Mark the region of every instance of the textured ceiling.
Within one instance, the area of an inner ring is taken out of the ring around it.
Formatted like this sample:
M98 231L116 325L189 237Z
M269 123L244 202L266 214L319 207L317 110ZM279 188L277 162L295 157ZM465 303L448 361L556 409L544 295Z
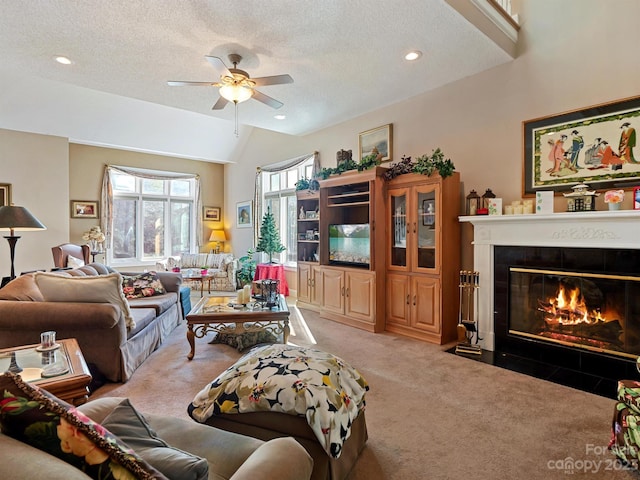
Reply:
M210 110L219 96L215 87L169 87L166 80L217 81L214 70L204 59L205 54L227 59L227 54L236 53L244 56L239 68L256 77L288 73L294 78L294 84L261 87L260 91L283 102L284 106L277 111L252 99L238 106L239 121L244 124L295 135L312 132L416 95L512 60L507 54L443 0L272 0L268 1L172 0L143 1L125 0L31 0L0 2L0 71L15 76L32 76L172 107L233 121L233 104L220 111ZM424 54L419 62L409 63L402 58L410 49L420 49ZM66 55L74 61L70 67L53 62L54 55ZM273 119L276 113L286 114L284 122Z

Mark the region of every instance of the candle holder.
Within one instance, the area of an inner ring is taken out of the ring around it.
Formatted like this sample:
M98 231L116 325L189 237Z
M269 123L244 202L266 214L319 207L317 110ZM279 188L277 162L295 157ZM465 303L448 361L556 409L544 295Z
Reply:
M261 295L257 298L262 307L271 308L279 304L279 300L278 296L279 294L279 287L280 281L277 279L265 279L261 281Z

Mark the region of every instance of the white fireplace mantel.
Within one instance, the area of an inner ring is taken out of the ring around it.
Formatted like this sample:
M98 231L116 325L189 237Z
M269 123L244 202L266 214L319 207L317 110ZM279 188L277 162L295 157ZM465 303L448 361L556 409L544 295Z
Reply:
M593 248L616 249L640 249L640 211L632 210L561 213L548 214L477 216L461 216L458 221L472 223L474 227L474 268L480 275L476 312L482 347L488 350L494 350L494 246L527 246Z

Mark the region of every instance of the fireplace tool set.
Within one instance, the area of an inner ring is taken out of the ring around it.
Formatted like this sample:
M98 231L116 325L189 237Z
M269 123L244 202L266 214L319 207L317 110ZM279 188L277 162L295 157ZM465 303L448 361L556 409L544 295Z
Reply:
M478 344L479 340L483 340L479 336L479 331L477 322L473 317L476 315L473 309L474 301L477 306L477 300L479 284L479 272L475 271L466 271L462 270L459 275L459 320L457 328L458 336L458 344L456 347L456 353L473 354L481 354L481 348ZM466 312L466 318L463 320L463 312Z

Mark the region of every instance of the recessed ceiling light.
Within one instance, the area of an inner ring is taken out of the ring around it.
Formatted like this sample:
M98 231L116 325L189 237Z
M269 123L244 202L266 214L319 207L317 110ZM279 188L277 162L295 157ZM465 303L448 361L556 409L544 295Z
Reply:
M286 119L286 116L282 114L278 114L274 116L275 119L282 120Z
M56 56L55 58L56 62L57 62L64 65L69 65L73 62L67 57L63 56Z
M413 61L418 59L422 56L422 52L418 50L414 50L406 54L404 58L409 61Z

